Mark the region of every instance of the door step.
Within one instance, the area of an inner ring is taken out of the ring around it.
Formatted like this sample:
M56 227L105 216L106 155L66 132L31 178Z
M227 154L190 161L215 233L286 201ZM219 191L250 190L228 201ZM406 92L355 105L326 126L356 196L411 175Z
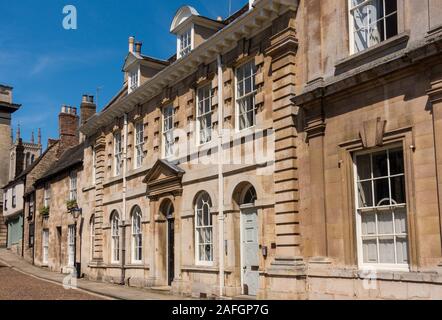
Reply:
M256 296L246 295L238 295L240 296L236 296L232 299L235 300L257 300L257 297Z
M150 289L154 291L165 292L170 292L171 290L171 286L159 286L155 287L151 287Z

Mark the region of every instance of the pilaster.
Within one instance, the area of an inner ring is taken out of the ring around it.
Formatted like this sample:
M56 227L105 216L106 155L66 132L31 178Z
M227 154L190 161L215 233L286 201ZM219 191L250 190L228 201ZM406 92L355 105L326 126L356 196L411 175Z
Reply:
M441 233L441 246L442 244L442 80L436 80L431 83L431 88L427 92L429 99L431 103L431 110L433 118L434 139L435 149L436 173L438 196L439 218L440 227ZM442 260L439 265L442 266Z
M274 22L272 28L273 35L270 40L271 44L264 54L271 57L272 103L273 125L275 137L275 168L274 172L275 210L276 256L270 272L280 272L280 268L289 270L296 269L302 262L300 249L301 237L299 226L299 194L297 144L298 134L295 126L297 109L291 100L295 95L295 80L296 58L298 43L295 30L295 11L290 11Z

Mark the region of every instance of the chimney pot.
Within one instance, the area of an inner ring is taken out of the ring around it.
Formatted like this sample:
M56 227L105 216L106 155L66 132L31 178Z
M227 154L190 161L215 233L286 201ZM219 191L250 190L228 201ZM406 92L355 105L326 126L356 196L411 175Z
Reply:
M223 19L221 16L218 16L216 20L220 22L224 20Z
M134 49L134 45L135 39L132 35L130 38L129 36L129 52L132 53L133 53Z
M83 95L82 98L82 102L87 102L89 97L87 96L89 95Z
M142 43L140 42L136 42L135 45L135 49L136 53L141 54Z
M90 103L94 103L94 96L90 95L89 97L89 101Z

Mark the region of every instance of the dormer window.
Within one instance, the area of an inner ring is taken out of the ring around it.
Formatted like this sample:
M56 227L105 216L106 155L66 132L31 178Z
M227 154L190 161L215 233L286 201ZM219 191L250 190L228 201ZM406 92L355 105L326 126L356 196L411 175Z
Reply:
M129 93L135 90L139 87L139 68L136 68L129 73Z
M178 35L178 57L181 58L185 56L191 52L193 46L192 45L192 29L194 28L190 28Z

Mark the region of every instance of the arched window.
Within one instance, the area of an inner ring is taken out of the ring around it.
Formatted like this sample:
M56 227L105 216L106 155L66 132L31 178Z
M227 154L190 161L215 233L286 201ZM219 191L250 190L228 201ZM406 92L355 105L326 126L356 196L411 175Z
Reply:
M120 261L119 240L120 239L119 234L119 217L118 212L114 211L111 216L111 246L112 262L118 262Z
M208 194L205 192L198 196L195 206L195 239L196 261L197 264L211 264L213 261L213 227L212 218L211 214L210 209L212 205L211 200Z
M142 213L141 215L141 210L137 205L132 211L132 258L133 262L138 263L142 261L142 240L141 221Z
M95 234L95 217L93 214L90 220L90 255L92 261L94 254Z
M249 186L245 191L243 196L242 199L241 205L254 204L257 199L257 197L255 189L253 186Z

